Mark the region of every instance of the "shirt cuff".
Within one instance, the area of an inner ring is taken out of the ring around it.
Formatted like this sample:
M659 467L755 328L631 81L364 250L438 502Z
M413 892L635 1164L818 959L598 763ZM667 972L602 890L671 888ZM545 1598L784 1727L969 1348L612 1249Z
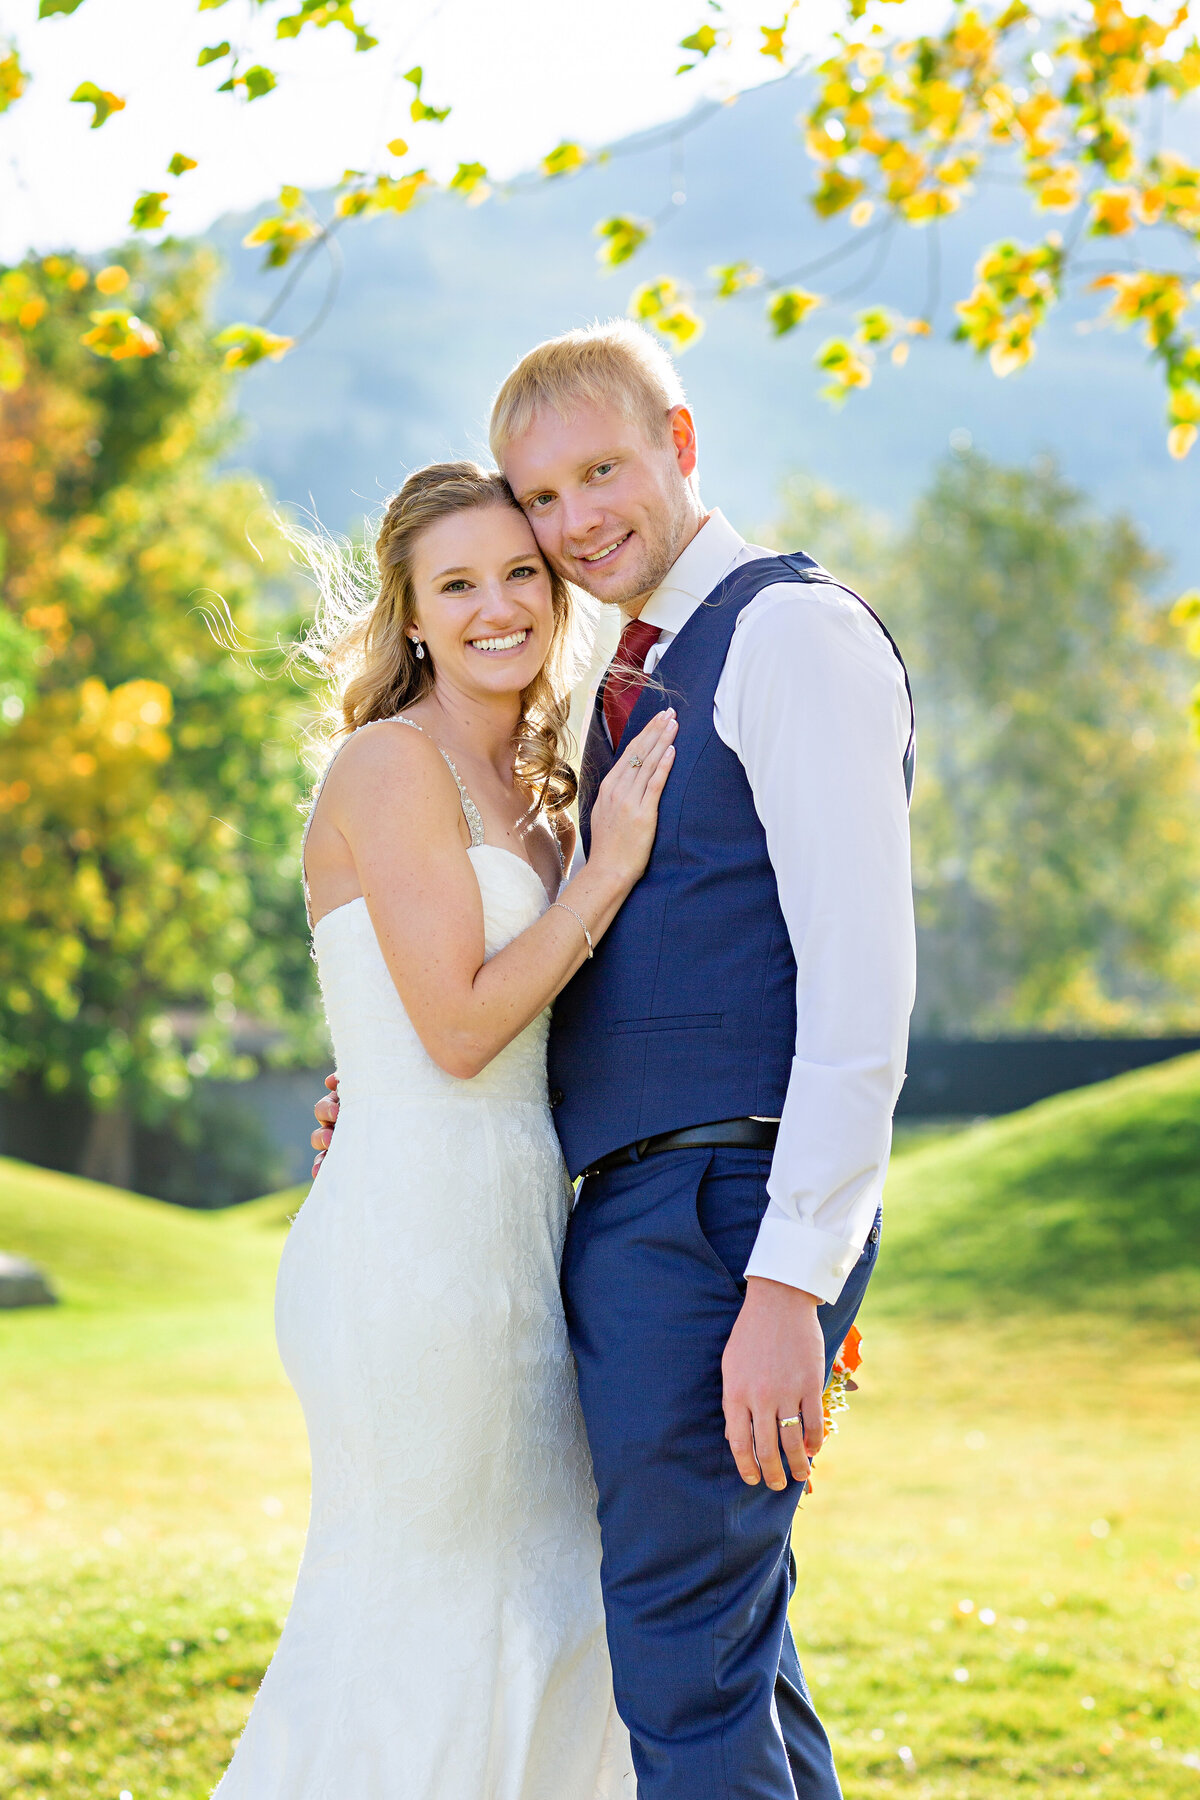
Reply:
M845 1281L861 1255L863 1245L846 1241L811 1225L773 1214L771 1208L763 1218L751 1256L744 1272L744 1276L770 1279L816 1295L821 1303L832 1303L838 1299Z

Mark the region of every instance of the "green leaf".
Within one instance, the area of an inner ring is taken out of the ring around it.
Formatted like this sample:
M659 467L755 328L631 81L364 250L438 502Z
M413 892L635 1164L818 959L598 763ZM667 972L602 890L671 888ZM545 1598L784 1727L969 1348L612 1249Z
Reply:
M226 39L219 44L202 49L197 60L197 66L202 67L227 56L231 53L231 43Z
M587 153L578 143L564 141L541 160L542 173L548 177L555 177L571 173L585 165L589 159Z
M238 84L245 89L247 100L253 100L263 96L273 90L277 84L275 75L265 66L255 65L238 78Z
M198 166L196 159L192 159L182 152L176 152L171 158L168 164L168 173L174 177L178 177Z
M403 76L403 79L413 85L419 94L423 81L423 71L421 65L416 65Z
M804 322L808 315L821 304L821 297L801 288L789 288L781 290L771 297L767 307L767 316L775 336L782 336Z
M629 259L648 238L653 228L651 222L626 215L615 215L597 223L593 231L603 240L596 259L608 267L615 267Z
M39 0L38 18L43 19L57 14L66 15L74 14L83 0Z
M697 53L703 58L707 57L718 44L718 35L711 25L705 24L696 31L679 42L679 47Z
M148 191L142 193L134 203L129 223L134 229L141 230L157 229L165 224L167 216L167 210L162 203L168 198L167 191Z
M487 187L487 167L479 162L460 163L449 183L450 190L461 192L464 196L484 198Z
M71 102L90 104L94 107L94 114L90 129L95 129L103 125L109 116L124 109L126 104L125 100L91 82L82 82L70 97Z
M663 277L656 281L641 284L631 297L628 310L631 316L645 322L651 322L667 309L675 304L680 294L679 285L670 277Z
M862 342L870 344L882 344L887 342L896 328L896 322L886 307L873 307L857 313L858 336Z
M279 361L293 345L293 339L272 333L261 327L237 322L217 334L213 341L217 347L225 350L224 363L227 368L242 369L250 367L264 359Z
M711 267L709 273L716 283L716 297L720 299L729 298L748 287L759 284L763 277L763 270L745 260Z
M215 10L226 4L228 0L198 0L198 5L197 10L201 12L211 10Z
M411 103L410 112L413 122L443 122L451 111L450 107L440 109L426 104L417 96Z

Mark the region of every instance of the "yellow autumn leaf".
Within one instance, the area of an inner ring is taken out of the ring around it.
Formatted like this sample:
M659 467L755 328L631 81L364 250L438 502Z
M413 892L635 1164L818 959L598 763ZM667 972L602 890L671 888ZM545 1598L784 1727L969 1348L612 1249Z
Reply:
M111 91L102 89L92 82L80 83L70 97L72 103L90 104L94 108L90 129L96 129L103 125L111 115L125 109L126 101Z
M585 165L589 160L587 152L576 142L564 141L542 159L541 168L544 175L548 177L556 177L572 173Z
M95 354L113 361L147 357L161 352L162 342L157 333L136 315L122 308L94 311L91 315L93 329L83 334L80 341Z

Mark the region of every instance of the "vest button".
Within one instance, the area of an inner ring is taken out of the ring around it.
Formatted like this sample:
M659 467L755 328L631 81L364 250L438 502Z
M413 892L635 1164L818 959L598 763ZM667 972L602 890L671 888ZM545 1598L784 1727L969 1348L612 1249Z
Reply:
M550 1107L555 1107L559 1105L565 1097L562 1089L556 1087L550 1090L549 1099Z

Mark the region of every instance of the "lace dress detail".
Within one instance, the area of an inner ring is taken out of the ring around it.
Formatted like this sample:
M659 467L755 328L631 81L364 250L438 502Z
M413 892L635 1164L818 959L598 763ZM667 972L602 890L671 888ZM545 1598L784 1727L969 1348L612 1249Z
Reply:
M633 1800L636 1790L627 1736L615 1710L601 1603L595 1497L557 1279L571 1194L545 1091L548 1008L473 1080L451 1078L426 1054L392 983L363 898L329 911L313 927L314 948L340 1076L341 1110L333 1143L284 1247L276 1292L276 1328L283 1363L303 1405L312 1455L312 1504L307 1541L288 1621L229 1769L216 1791L219 1800ZM490 957L540 917L549 902L540 876L522 856L483 842L467 812Z

